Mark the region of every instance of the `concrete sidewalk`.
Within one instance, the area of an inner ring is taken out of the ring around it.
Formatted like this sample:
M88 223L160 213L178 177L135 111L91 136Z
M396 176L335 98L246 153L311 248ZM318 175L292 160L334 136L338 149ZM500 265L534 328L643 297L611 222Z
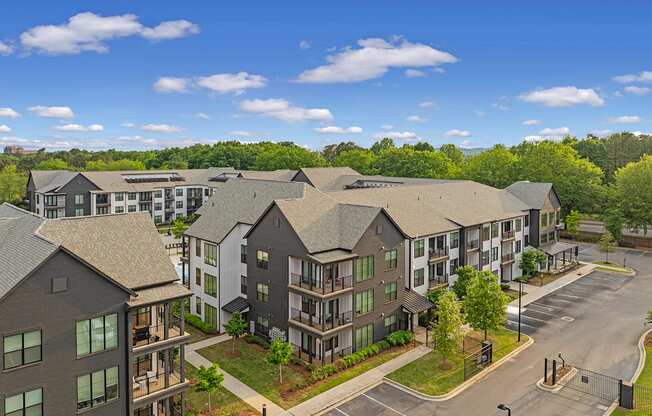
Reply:
M296 416L300 416L315 415L336 404L382 381L385 376L432 351L432 350L424 345L420 346L356 377L302 403L288 410L288 414Z

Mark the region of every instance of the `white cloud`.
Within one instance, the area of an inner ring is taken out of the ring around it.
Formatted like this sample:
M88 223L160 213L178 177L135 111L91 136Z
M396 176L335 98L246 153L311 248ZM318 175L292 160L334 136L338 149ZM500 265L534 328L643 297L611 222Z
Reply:
M357 41L358 48L353 47L347 48L340 52L326 57L327 64L303 72L298 76L298 81L304 83L337 83L358 82L382 77L391 68L435 67L447 63L454 63L459 60L450 53L435 49L427 45L416 43L411 43L401 38L394 38L391 42L378 38L370 38Z
M427 119L424 118L418 115L412 115L406 118L406 120L410 122L417 123L422 123L427 122Z
M313 130L319 133L324 134L358 134L363 132L363 129L360 127L354 126L343 128L345 127L331 126L326 126L324 127L314 128Z
M135 127L135 124L130 122L123 122L125 123L121 123L121 125L122 127L131 128Z
M609 119L610 124L611 123L618 124L633 124L640 123L642 119L638 116L632 116L624 115L626 116L613 117Z
M21 116L20 115L20 114L11 108L5 107L0 107L0 117L16 118Z
M0 55L10 55L14 50L13 46L11 44L1 41L0 42Z
M541 121L536 119L531 119L529 120L523 121L522 124L524 126L532 126L537 125L541 123Z
M303 50L311 48L312 45L311 42L306 40L301 40L299 44L299 48Z
M180 127L166 124L147 124L140 127L141 130L145 131L163 133L173 133L183 131L184 129Z
M435 107L435 103L431 101L424 101L419 103L419 107L424 108L431 108Z
M29 111L35 114L40 117L53 118L73 118L75 117L74 113L70 107L64 106L33 106L28 108Z
M246 72L240 72L236 74L230 73L215 74L207 77L202 77L198 78L197 83L198 86L217 92L221 94L232 93L239 95L243 93L248 89L253 88L263 88L267 83L267 79L260 75L250 74Z
M519 98L526 102L543 104L550 107L566 107L583 104L587 104L593 106L600 106L604 105L604 99L598 95L596 91L592 89L579 89L574 86L565 86L561 87L554 87L549 89L537 90L523 94Z
M426 75L424 71L413 69L409 69L405 70L405 76L409 78L425 77Z
M401 132L397 131L389 131L385 132L375 133L375 139L390 138L395 140L414 141L418 141L422 139L414 132L408 131Z
M470 149L476 147L472 141L468 140L462 140L458 146L458 147L466 149Z
M638 137L639 136L643 135L652 136L652 132L647 132L635 131L631 133Z
M3 124L1 125L0 126L0 133L8 133L12 131L12 129L8 126Z
M531 142L536 142L541 141L545 139L543 136L537 135L529 135L522 138L526 141Z
M471 135L470 131L466 130L453 129L445 132L445 135L449 137L470 137Z
M156 92L163 93L169 93L173 92L178 93L187 92L190 84L189 80L185 78L171 77L161 77L154 83L153 88Z
M652 82L652 71L643 71L638 74L629 74L617 76L612 78L615 81L621 83L646 82Z
M385 124L380 127L384 130L390 130L394 129L394 126L389 124Z
M168 21L160 23L159 25L153 28L143 28L141 35L147 39L156 41L180 38L199 33L200 30L198 25L192 23L186 20L176 20L174 21Z
M78 124L67 124L63 125L58 125L53 127L54 130L68 132L100 132L104 130L103 126L99 124L93 124L85 126Z
M203 112L200 112L195 114L196 117L201 119L206 120L210 119L212 117L208 114Z
M90 12L83 12L70 17L66 23L59 25L43 25L34 27L22 33L19 40L26 51L35 50L41 53L53 55L70 54L76 54L86 51L104 53L108 51L107 41L132 36L141 36L153 41L183 37L199 32L198 26L184 20L163 22L153 28L147 28L140 23L137 16L132 14L109 16L104 17Z
M624 91L631 94L640 96L645 95L651 92L652 90L651 88L646 87L632 86L628 86L624 88Z
M555 137L562 136L566 135L570 133L570 129L567 127L560 127L558 128L545 128L539 131L539 135L546 137Z
M287 100L281 99L255 99L253 100L245 100L240 103L240 109L245 112L254 113L288 122L302 122L307 120L324 121L332 120L333 117L330 110L321 108L310 109L306 108L291 106Z

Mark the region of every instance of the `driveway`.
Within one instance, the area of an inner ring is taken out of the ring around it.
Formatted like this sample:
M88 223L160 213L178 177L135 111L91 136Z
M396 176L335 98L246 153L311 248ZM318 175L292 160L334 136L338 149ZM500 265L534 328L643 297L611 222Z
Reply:
M635 278L597 271L590 274L561 289L542 298L527 307L522 316L522 330L536 339L535 344L513 359L455 398L444 402L423 401L390 385L383 383L327 412L328 416L403 415L415 416L426 415L505 415L495 407L501 402L511 406L514 415L542 416L557 415L571 416L590 415L602 415L610 403L574 390L565 388L556 394L539 391L534 384L543 376L543 359L556 357L560 352L567 361L579 366L619 378L630 379L638 363L638 340L644 329L643 321L646 311L652 307L652 255L619 251L618 255L626 255L628 264L639 271ZM601 255L594 246L581 245L581 258L588 260ZM515 328L516 316L509 316L509 326Z

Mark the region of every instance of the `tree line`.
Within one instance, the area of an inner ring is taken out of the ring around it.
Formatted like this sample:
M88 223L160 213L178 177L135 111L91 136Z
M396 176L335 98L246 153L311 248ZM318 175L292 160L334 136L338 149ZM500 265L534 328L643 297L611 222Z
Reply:
M652 136L623 132L600 138L590 135L583 139L568 137L561 141L524 142L512 147L497 145L480 153L468 156L454 144L446 144L437 149L426 142L397 146L391 138L381 139L367 149L349 141L329 145L320 151L313 151L289 142L244 143L229 141L158 150L136 151L107 150L94 152L77 149L53 152L42 151L17 157L0 154L0 201L19 203L23 199L27 175L30 169L124 170L206 168L214 166L230 166L234 168L255 170L296 169L303 167L348 166L363 174L429 178L468 179L503 189L515 181L524 180L553 183L561 199L563 215L569 214L573 209L583 213L594 213L610 219L612 223L644 228L652 222L652 152Z

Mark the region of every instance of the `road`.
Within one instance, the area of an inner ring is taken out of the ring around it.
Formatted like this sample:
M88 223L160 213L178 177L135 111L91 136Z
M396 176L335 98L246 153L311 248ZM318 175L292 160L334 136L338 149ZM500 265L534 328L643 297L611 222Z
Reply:
M505 415L495 407L501 402L511 407L513 415L543 416L558 415L571 416L602 415L610 403L576 391L565 388L556 394L539 391L534 384L543 376L543 359L556 357L560 351L567 361L579 366L619 378L628 379L633 375L639 360L638 339L645 328L643 324L646 311L652 307L652 254L618 251L613 258L627 256L627 265L633 267L640 273L632 278L597 271L535 302L524 311L523 330L535 339L535 344L453 399L443 402L424 401L384 383L327 412L327 416L364 416L369 415L396 416L457 415L472 416ZM581 260L595 260L603 257L593 246L582 244L580 255Z

